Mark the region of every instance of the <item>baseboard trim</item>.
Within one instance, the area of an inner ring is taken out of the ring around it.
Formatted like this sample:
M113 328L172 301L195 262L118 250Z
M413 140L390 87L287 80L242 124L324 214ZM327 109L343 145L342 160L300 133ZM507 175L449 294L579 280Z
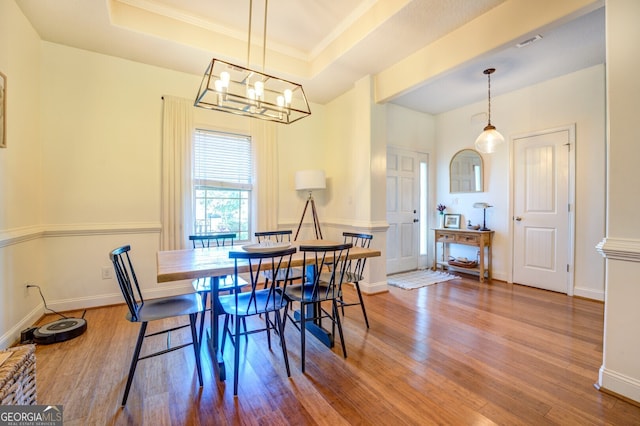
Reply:
M607 369L602 365L599 372L599 381L598 385L600 389L606 392L613 393L629 399L637 403L640 403L640 381L615 371Z
M361 282L359 283L360 287L362 293L369 295L386 292L388 291L388 285L386 281L374 283Z
M56 311L61 312L112 305L124 303L123 297L121 293L109 293L100 295L69 299L53 300L47 303L50 308ZM145 299L151 299L187 293L194 291L190 281L181 281L158 287L150 287L142 289L143 295Z
M44 304L40 303L15 325L8 330L5 334L0 337L0 349L5 349L14 345L20 342L20 334L22 330L32 326L39 321L43 314Z
M47 306L52 310L58 312L66 312L112 305L123 304L124 301L121 293L112 293L100 295L78 298L48 301ZM51 312L44 312L44 304L41 303L30 312L16 324L0 337L0 349L4 349L12 346L20 342L20 332L26 328L30 327L37 323L43 315ZM142 289L145 299L150 299L187 293L194 291L190 280L160 286Z
M575 296L593 300L604 301L604 291L597 291L592 289L588 289L576 287L574 288L574 292L573 296Z

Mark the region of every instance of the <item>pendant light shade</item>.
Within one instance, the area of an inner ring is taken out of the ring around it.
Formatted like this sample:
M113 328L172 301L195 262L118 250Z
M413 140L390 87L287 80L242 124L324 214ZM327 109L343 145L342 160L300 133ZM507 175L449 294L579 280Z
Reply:
M475 146L476 150L482 153L493 153L500 144L504 143L504 138L491 123L491 91L490 75L496 70L493 68L485 69L483 73L487 75L488 79L488 123L483 132L478 137L475 142Z

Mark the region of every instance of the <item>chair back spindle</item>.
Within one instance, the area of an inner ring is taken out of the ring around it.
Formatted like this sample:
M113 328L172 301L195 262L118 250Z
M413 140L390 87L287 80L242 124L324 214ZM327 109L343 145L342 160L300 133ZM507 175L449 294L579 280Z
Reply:
M133 321L138 321L138 313L144 303L144 301L133 266L129 253L131 247L127 245L114 250L110 254L110 258L113 264L117 280Z

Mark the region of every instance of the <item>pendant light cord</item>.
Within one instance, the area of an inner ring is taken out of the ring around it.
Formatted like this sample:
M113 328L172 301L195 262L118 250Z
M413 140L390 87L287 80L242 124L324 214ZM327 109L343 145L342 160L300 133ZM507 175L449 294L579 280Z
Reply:
M490 71L487 73L488 77L488 125L491 125L491 80L490 76L493 71Z

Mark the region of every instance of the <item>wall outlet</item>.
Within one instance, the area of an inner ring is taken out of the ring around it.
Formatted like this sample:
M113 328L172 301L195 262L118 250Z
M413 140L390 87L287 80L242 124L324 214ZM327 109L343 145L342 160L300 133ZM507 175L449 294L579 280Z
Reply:
M110 267L102 267L101 271L101 275L103 280L109 279L113 279L113 269Z

